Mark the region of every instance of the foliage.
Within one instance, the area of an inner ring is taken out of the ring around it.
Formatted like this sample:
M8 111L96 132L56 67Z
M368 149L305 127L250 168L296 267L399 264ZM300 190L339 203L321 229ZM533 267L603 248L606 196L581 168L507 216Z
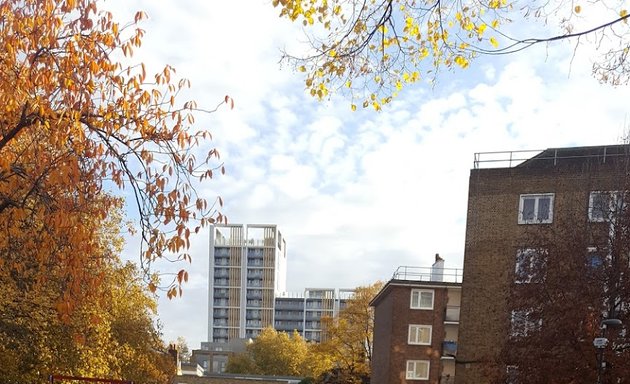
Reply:
M321 345L321 351L330 356L331 360L335 362L336 368L328 376L327 382L361 383L370 376L372 355L374 316L373 310L369 304L383 286L382 282L377 282L369 286L357 287L354 292L354 296L346 302L346 306L340 312L338 318L324 318L322 322L326 335L326 339Z
M511 54L535 44L571 38L594 34L599 48L605 53L602 59L594 68L601 80L615 84L626 83L630 78L630 63L627 58L630 47L630 32L625 24L629 15L623 1L588 3L559 1L545 2L490 0L481 2L466 0L454 2L402 0L274 0L273 5L280 8L280 16L302 23L306 30L311 50L307 55L298 57L286 53L283 58L305 74L306 87L312 95L320 99L327 97L330 92L349 92L353 99L352 110L356 109L356 99L365 107L371 106L378 111L407 85L426 79L435 79L441 69L468 68L472 60L480 55ZM510 36L508 25L513 19L525 19L531 16L546 21L552 18L558 19L563 32L557 36L542 38L521 38ZM590 16L596 24L581 32L575 32L574 26ZM600 14L604 14L604 21L598 20ZM613 42L603 45L603 40Z
M248 345L245 353L229 357L226 371L232 373L247 373L252 374L309 377L317 376L331 366L327 365L322 366L322 359L297 331L290 335L284 332L279 332L270 327L264 329L256 339Z
M617 382L615 378L624 378L630 376L630 367L627 363L630 356L630 340L627 330L630 319L630 309L625 303L630 302L630 214L625 193L614 195L602 210L608 213L602 221L586 221L578 219L584 211L575 206L576 215L569 220L541 230L532 230L523 241L533 252L516 268L515 281L511 288L509 305L512 312L510 335L500 355L497 376L508 375L513 382L544 383L596 382L597 363L593 340L604 335L600 325L604 318L615 318L623 321L624 327L607 329L605 336L611 340L604 352L608 368L604 372L603 382ZM506 371L500 367L511 367Z
M132 380L137 383L167 383L175 368L172 358L166 354L155 321L157 305L154 295L147 292L136 267L132 263L121 264L115 255L122 245L118 232L120 215L113 211L110 218L96 229L98 252L83 265L85 272L94 275L99 281L98 285L82 290L72 300L73 310L61 316L56 303L63 302L64 284L68 281L62 262L48 261L44 267L33 261L26 269L16 268L19 264L12 261L28 258L30 250L13 249L10 253L0 249L0 285L4 288L0 299L0 375L5 383L45 382L48 374L60 374L105 377Z
M21 273L32 268L43 273L36 276L40 280L48 279L45 269L55 265L57 277L67 279L58 286L67 294L62 295L57 309L67 317L81 291L96 286L101 278L85 267L97 253L98 245L94 235L99 222L121 202L102 191L113 188L129 188L137 206L143 247L141 259L144 266L167 254L172 254L181 260L191 260L185 251L189 246L189 236L202 226L223 218L214 206L196 195L194 181L212 177L213 171L207 162L219 155L213 148L199 160L194 149L210 137L209 132L192 130L194 102L176 103L176 95L190 83L175 79L175 70L168 65L153 77L147 76L144 64L129 66L113 59L119 57L127 60L140 45L144 32L135 25L146 16L141 11L136 14L134 22L124 26L115 21L110 13L99 11L94 0L8 0L0 3L0 121L0 233L0 250L6 255L18 249L24 257L12 259L9 267ZM183 269L168 288L169 298L181 292L181 285L188 277ZM156 280L149 282L151 289L156 289Z

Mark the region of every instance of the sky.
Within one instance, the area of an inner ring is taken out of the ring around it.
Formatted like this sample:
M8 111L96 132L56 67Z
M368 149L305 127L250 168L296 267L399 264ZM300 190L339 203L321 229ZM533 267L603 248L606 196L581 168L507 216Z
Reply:
M146 63L148 73L159 71L165 63L175 67L178 76L190 79L193 88L182 97L195 99L199 106L212 109L228 94L236 102L233 110L223 107L211 115L197 115L196 125L213 133L211 145L218 149L227 172L198 187L201 195L211 201L220 194L224 202L223 212L231 223L277 224L287 241L288 257L287 287L292 293L315 287L349 288L389 280L398 266L430 266L437 252L446 260L446 267L462 268L469 174L476 152L544 149L551 147L616 144L622 139L630 124L630 88L601 85L591 75L593 55L589 48L562 43L538 46L513 55L477 59L467 71L444 71L434 86L420 84L408 88L379 114L371 109L351 111L349 100L337 96L319 103L305 93L302 77L279 63L281 48L297 47L304 40L301 27L280 19L270 0L230 1L172 0L135 0L105 3L105 8L112 9L119 20L129 20L137 10L144 10L150 18L140 25L146 32L142 47L133 58ZM159 314L166 342L183 336L194 350L207 338L208 230L192 239L189 279L180 298L169 300L159 297ZM137 238L128 237L124 256L138 261ZM522 32L528 28L512 25L513 31ZM169 272L168 263L155 268Z

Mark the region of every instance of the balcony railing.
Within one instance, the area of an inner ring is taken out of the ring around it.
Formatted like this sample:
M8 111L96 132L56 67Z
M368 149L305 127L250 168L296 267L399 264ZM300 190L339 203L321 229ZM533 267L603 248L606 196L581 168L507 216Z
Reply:
M463 270L454 268L417 267L409 266L401 266L394 272L393 279L396 280L423 281L430 282L438 282L461 283L463 275Z
M460 316L460 306L447 306L446 311L445 317L445 321L459 322Z
M457 341L447 340L443 341L442 345L443 349L442 355L445 356L455 357L457 354Z

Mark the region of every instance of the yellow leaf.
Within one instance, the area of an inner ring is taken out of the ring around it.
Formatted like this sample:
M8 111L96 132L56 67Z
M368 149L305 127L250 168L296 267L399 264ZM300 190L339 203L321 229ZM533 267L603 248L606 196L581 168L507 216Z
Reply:
M579 14L581 11L581 7L580 5L576 5L574 8L574 12L577 14Z
M627 10L624 9L620 11L620 17L622 17L622 18L627 16L628 14Z
M493 37L491 37L489 41L490 41L490 42L494 48L498 48L498 44L499 45L497 40Z
M352 111L356 111L357 107L355 104L351 104L351 109Z

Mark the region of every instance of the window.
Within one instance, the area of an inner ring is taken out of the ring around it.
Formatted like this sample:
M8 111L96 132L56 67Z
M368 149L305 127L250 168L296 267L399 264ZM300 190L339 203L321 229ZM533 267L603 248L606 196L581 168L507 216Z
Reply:
M546 193L544 194L529 194L520 196L519 211L518 224L528 224L551 223L553 219L553 207L554 193Z
M515 384L519 383L518 376L519 376L518 367L519 366L513 365L507 365L506 368L506 384Z
M428 380L429 374L430 362L426 360L408 360L406 366L406 380Z
M429 309L429 310L433 309L434 295L434 290L427 290L413 289L411 292L411 301L410 308L413 309Z
M431 340L432 326L428 325L419 325L411 324L410 326L409 324L408 343L410 344L427 345L431 345Z
M524 249L519 249L516 256L515 277L515 283L521 284L522 283L540 283L544 281L546 274L546 267L547 251L544 249L526 248Z
M593 269L596 269L600 267L604 264L604 257L602 257L602 252L595 247L588 247L587 250L587 258L586 262L587 266Z
M539 330L542 325L542 320L537 313L535 313L533 309L529 309L513 310L511 314L511 333L512 337L525 337L530 335L534 332Z
M620 214L624 204L624 193L616 191L594 191L590 193L589 202L589 221L600 222L611 220L616 215Z

